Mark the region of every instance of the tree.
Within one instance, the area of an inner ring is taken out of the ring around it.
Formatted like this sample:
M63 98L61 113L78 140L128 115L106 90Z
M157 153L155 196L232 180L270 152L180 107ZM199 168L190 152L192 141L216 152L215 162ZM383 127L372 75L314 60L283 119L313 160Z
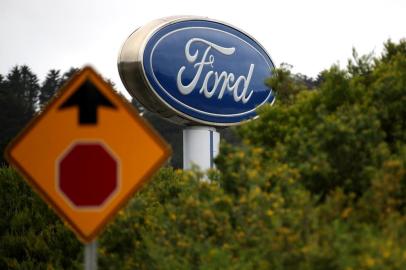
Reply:
M77 68L71 67L68 71L63 74L60 80L60 86L64 85L73 75L79 71L79 69Z
M58 70L51 69L48 73L45 80L41 86L39 99L40 107L43 108L54 95L56 91L60 88L61 80L60 71Z
M164 168L133 198L99 239L100 269L302 269L406 269L406 127L404 123L406 103L406 54L401 53L405 43L402 39L398 44L390 45L390 51L367 62L354 60L345 70L334 66L322 72L319 86L310 89L291 75L274 80L276 91L298 89L271 107L260 109L258 119L236 128L242 140L239 145L224 144L216 163L218 169L208 172L209 182L200 171L186 171ZM24 269L36 263L49 266L74 268L74 263L78 262L78 251L72 243L72 236L60 230L49 230L45 224L55 224L49 211L34 203L24 190L24 184L18 187L14 172L2 169L0 176L0 192L6 192L0 198L0 212L5 213L4 221L0 219L0 268ZM63 243L69 243L62 246L70 260L62 264L60 253L48 251ZM43 239L63 239L45 246ZM36 227L37 223L43 225L45 233ZM31 212L37 215L32 222Z
M36 75L32 73L30 68L24 65L22 66L15 66L7 76L6 86L7 90L12 97L19 100L23 104L25 108L24 113L29 119L35 112L38 100L39 92L39 88L38 79Z
M14 170L7 168L0 168L0 211L2 214L0 221L0 269L82 269L81 264L81 246L70 231L66 229L64 224L32 190Z
M405 54L398 54L389 61L386 51L380 58L374 58L369 69L363 69L364 62L354 61L346 71L335 66L321 73L320 86L311 90L302 84L296 85L293 77L287 76L279 85L300 90L273 106L261 110L259 119L237 128L243 143L239 146L224 145L217 161L219 173L210 176L211 182L201 181L200 173L164 170L138 194L103 237L101 245L101 266L125 269L299 269L402 269L406 267L405 251L406 155L404 113L406 90ZM404 41L395 46L403 47Z
M17 133L33 116L36 110L38 100L39 86L37 76L31 72L30 68L26 66L16 66L7 74L6 78L1 80L0 87L0 106L2 110L2 114L0 116L0 126L2 127L0 131L0 150L3 154L5 147L8 143ZM1 156L0 163L4 162L2 154Z
M292 66L283 62L280 68L274 70L274 76L270 78L265 83L273 88L271 89L277 89L276 96L277 100L284 103L288 103L302 90L307 90L311 88L308 86L311 80L311 79L307 78L302 75L296 75L292 74L291 70Z

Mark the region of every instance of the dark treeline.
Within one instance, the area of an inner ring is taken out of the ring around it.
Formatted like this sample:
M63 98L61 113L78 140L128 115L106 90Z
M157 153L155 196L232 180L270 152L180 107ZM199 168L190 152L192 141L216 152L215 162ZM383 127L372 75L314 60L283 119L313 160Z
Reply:
M0 106L1 110L0 119L0 154L4 152L6 146L30 120L37 113L45 106L52 97L61 87L78 69L72 67L68 71L64 72L54 69L49 70L43 82L40 82L37 75L26 65L12 67L8 74L4 75L0 74ZM173 153L171 161L171 165L176 168L182 168L182 155L183 151L182 140L182 127L161 118L157 115L145 110L139 102L132 100L132 104L141 112L143 116L164 138L172 147ZM306 86L311 89L317 87L323 78L320 76L316 79L300 74L293 74L292 77L296 82ZM224 128L219 130L222 139L232 144L238 144L239 140L232 128ZM5 164L3 154L0 157L0 164ZM292 67L287 64L283 64L284 68L288 69ZM108 79L107 80L114 88L114 83ZM279 98L285 98L282 94Z
M0 106L1 110L0 119L0 150L2 154L6 146L9 142L28 122L49 100L62 85L75 73L77 69L73 68L64 73L58 70L52 69L48 72L44 81L40 82L37 75L26 65L22 65L13 67L8 74L4 75L0 74ZM5 163L3 155L0 155L0 163Z
M72 67L68 71L64 72L54 69L49 70L43 82L40 82L37 76L28 65L14 66L7 75L0 74L0 106L1 110L0 119L0 152L4 153L6 146L22 129L36 113L39 113L53 96L62 86L78 69ZM172 147L174 153L171 160L171 165L176 168L181 168L183 163L182 158L183 149L182 148L182 127L161 118L157 115L147 111L134 99L132 103L149 123L157 130ZM225 128L220 130L221 138L234 144L239 142L233 131ZM296 79L301 80L307 84L314 84L316 81L306 76L298 75ZM4 164L5 162L3 154L0 157L0 164ZM114 83L110 80L106 79L110 83L114 88Z
M0 74L0 106L1 110L0 119L0 153L0 165L6 163L3 153L7 145L22 129L34 116L42 110L53 96L62 86L79 69L71 67L68 71L64 72L54 69L50 69L42 83L28 65L14 66L8 73L4 75ZM175 153L172 158L171 165L177 168L182 167L182 127L162 119L156 115L144 110L140 103L134 100L131 102L171 145ZM109 79L105 80L114 87L114 83ZM226 135L230 138L233 135Z

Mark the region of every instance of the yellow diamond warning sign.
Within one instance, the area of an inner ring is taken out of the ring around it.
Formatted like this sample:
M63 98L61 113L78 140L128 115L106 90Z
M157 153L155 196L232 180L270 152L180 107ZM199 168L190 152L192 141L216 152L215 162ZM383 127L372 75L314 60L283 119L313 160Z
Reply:
M93 240L112 217L142 185L170 157L170 148L160 137L138 114L129 103L121 97L90 67L85 67L64 86L41 114L39 114L9 146L6 151L6 158L26 179L74 230L82 241L89 242Z

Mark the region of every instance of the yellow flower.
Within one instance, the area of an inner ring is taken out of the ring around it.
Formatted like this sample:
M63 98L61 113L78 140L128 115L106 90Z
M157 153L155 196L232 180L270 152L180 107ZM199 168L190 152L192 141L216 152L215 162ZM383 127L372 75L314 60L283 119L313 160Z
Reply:
M253 197L255 197L259 195L261 193L261 189L258 187L254 187L256 188L252 189L250 193L252 194L249 194Z
M346 219L352 211L352 208L350 207L346 207L348 208L345 208L341 214L341 218Z
M254 147L256 148L253 148L253 153L258 154L262 152L262 148L258 147Z
M257 177L258 173L258 171L256 170L248 170L248 171L247 173L249 178L253 179Z
M375 264L375 260L372 258L368 256L365 258L365 265L368 267L373 267Z
M277 232L282 234L286 234L290 233L290 229L286 227L278 227L276 230Z
M244 152L240 151L239 150L236 154L237 157L239 158L243 158L244 156Z
M306 254L307 253L311 250L311 247L308 245L304 246L301 248L302 253Z
M212 211L211 211L207 209L203 211L203 214L204 218L213 218L214 215L213 215Z

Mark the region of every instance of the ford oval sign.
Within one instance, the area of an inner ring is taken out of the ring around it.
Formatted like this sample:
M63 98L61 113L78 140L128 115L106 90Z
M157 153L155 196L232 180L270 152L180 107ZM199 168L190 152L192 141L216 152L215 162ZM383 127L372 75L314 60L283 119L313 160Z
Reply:
M224 126L234 125L256 117L256 109L263 104L272 103L275 97L271 88L265 84L265 80L272 76L274 66L271 59L262 46L250 36L234 27L224 23L207 19L191 17L159 19L135 31L124 44L119 57L118 65L121 78L128 91L148 109L180 124L194 124L198 123L207 125Z

